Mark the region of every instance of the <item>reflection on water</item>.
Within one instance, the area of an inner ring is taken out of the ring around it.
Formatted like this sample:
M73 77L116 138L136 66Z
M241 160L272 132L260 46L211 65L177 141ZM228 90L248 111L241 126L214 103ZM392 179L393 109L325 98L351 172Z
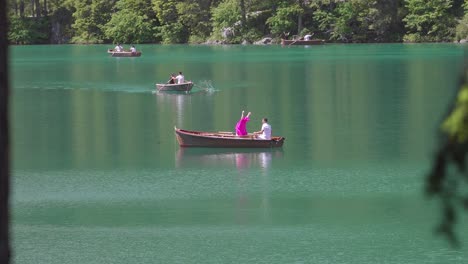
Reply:
M218 167L234 167L240 170L246 170L252 168L257 168L266 169L270 168L274 160L278 160L283 157L283 153L282 149L260 149L256 150L248 149L216 149L194 148L179 148L176 154L176 168L193 167L203 167L207 168Z
M190 94L183 93L167 92L156 92L156 97L158 110L162 115L172 116L176 126L181 127L183 126L183 118L185 114L186 109L191 109L192 105L191 102L191 98ZM170 109L170 112L166 113L164 112Z
M256 219L260 219L264 223L269 223L273 220L271 219L270 192L270 176L272 164L282 159L283 155L282 149L221 149L199 148L179 148L176 153L176 163L175 167L179 169L193 169L202 168L205 170L210 170L217 171L217 169L236 168L237 173L232 174L232 178L227 175L226 181L234 181L232 186L236 191L236 197L232 212L236 223L244 225L250 223ZM257 186L259 192L253 195L251 192L253 186ZM256 217L252 217L252 212L255 212Z

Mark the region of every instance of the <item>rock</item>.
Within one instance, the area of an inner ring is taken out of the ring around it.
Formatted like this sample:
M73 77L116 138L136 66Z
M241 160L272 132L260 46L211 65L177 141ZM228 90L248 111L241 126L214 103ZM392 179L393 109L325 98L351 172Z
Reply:
M468 40L466 39L461 39L459 42L459 43L464 44L468 42Z
M223 28L222 32L221 33L222 37L226 39L232 38L235 34L234 29L230 27L226 27L228 28Z
M240 44L244 45L248 45L252 43L251 42L247 40L242 40L244 41Z
M210 45L222 45L227 43L223 40L208 40L203 44Z
M271 44L272 42L272 38L268 37L266 37L262 39L253 43L256 45L264 45Z

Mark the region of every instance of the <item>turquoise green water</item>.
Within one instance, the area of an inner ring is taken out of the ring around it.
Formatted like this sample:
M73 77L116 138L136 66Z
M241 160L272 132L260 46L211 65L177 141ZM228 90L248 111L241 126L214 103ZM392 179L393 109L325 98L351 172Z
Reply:
M11 48L13 164L13 215L14 263L467 263L467 249L451 249L444 240L434 236L432 230L439 218L438 206L423 197L423 179L436 143L436 128L453 96L463 59L463 46L447 44L393 45L327 45L316 47L244 46L177 46L143 45L138 47L144 54L139 58L111 58L105 53L107 46L20 46ZM250 132L260 129L262 117L268 117L274 134L286 137L285 145L280 150L179 149L172 127L212 131L232 131L242 110L251 111L252 117L247 127ZM167 81L170 73L180 71L196 84L191 94L155 93L154 83ZM468 243L467 226L462 224L459 228L462 242Z

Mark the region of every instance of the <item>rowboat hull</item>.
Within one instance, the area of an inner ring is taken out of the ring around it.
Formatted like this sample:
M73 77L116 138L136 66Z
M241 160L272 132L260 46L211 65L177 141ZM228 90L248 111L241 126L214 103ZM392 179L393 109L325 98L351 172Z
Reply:
M127 51L117 52L111 49L107 51L113 57L139 57L141 56L141 52L133 52Z
M285 46L292 45L321 45L325 43L325 41L320 39L306 40L288 40L282 39L281 42L281 44Z
M160 91L179 91L188 92L192 89L193 85L193 82L186 82L188 83L178 84L156 84L157 90Z
M269 148L282 147L285 139L284 137L274 137L270 140L266 140L258 139L252 136L239 137L233 134L210 132L205 132L184 130L175 128L175 132L176 136L178 142L181 147L199 147L222 148Z

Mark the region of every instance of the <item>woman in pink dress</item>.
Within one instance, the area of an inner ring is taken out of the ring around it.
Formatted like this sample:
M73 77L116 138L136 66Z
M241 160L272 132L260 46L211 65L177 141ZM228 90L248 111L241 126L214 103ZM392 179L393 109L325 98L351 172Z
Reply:
M246 128L246 124L249 120L250 121L249 117L251 113L249 112L244 118L244 111L242 111L242 114L240 119L237 123L235 128L236 130L236 135L239 136L244 136L248 135L248 133Z

